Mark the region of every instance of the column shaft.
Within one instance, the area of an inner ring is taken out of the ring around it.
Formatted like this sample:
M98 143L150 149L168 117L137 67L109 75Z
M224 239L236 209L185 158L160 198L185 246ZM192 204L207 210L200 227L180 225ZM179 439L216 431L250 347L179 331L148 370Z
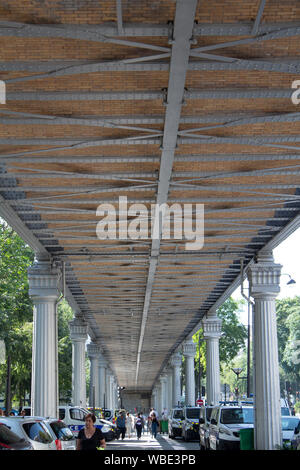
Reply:
M273 450L282 445L281 416L279 371L277 333L275 298L279 292L281 265L274 263L272 252L261 251L256 262L250 266L247 273L249 281L250 294L255 300L254 315L253 354L255 359L254 366L255 430L254 436L255 438L255 448L258 450Z

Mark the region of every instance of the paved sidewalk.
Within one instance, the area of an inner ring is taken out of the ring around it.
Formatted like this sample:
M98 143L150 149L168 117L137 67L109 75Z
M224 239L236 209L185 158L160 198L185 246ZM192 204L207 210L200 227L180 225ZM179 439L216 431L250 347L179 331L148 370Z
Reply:
M130 438L130 439L126 437L123 441L121 439L108 442L107 447L108 450L142 450L146 451L153 450L174 450L178 451L193 450L199 450L199 442L184 442L181 438L175 439L171 439L166 435L157 434L157 438L152 438L148 433L143 435L139 441L136 436Z

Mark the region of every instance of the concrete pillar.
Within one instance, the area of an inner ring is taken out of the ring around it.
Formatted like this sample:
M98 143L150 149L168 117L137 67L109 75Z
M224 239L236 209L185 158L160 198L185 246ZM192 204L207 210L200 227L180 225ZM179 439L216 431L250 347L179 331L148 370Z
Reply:
M165 373L161 375L159 380L160 380L161 387L160 392L161 393L160 406L159 413L160 413L165 409L163 408L167 408L166 398L167 392L166 388L167 384L167 376Z
M185 394L185 401L186 405L195 406L195 382L194 363L194 359L196 352L196 345L191 338L183 343L183 354L185 358L186 383Z
M98 363L100 351L100 348L98 344L92 342L87 345L87 350L91 365L90 366L90 385L89 402L89 406L99 407L99 372Z
M105 395L106 391L105 391L106 371L107 363L104 358L102 354L100 353L98 360L98 367L99 387L99 405L102 409L104 407L105 397L106 399Z
M161 384L159 380L159 383L157 385L156 404L156 410L159 414L160 417L162 405L161 402Z
M72 344L72 403L76 406L81 406L86 407L86 392L85 349L85 345L87 338L88 325L80 318L75 317L69 324Z
M280 281L281 265L274 263L272 252L262 251L259 255L256 262L249 267L247 274L249 282L250 294L255 299L254 316L253 343L254 369L255 422L255 448L258 450L273 450L282 445L281 422L280 387L279 376L278 349L275 299L280 290Z
M181 366L182 358L180 353L176 352L171 356L171 360L170 362L173 369L172 386L172 408L178 405L178 402L180 402L181 396L181 386L180 382L181 372Z
M33 416L43 416L58 417L58 367L57 344L57 324L56 303L59 296L58 279L58 273L56 269L51 269L51 265L49 261L40 260L28 269L29 289L29 294L34 302L33 333L32 374L31 404Z
M172 387L172 378L173 370L171 366L168 366L165 370L167 376L166 391L166 406L168 413L169 414L173 406L172 405L172 392L173 394Z
M218 405L221 398L220 381L220 372L219 349L219 339L221 336L222 321L214 314L201 321L202 322L204 335L204 339L206 340L206 397L208 405Z
M108 367L106 370L106 408L110 409L112 408L112 404L111 387L111 378L112 372Z

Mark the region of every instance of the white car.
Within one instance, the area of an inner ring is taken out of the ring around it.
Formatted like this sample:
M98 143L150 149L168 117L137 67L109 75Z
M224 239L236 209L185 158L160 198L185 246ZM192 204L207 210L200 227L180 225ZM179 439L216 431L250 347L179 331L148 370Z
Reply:
M212 450L240 450L240 433L241 429L250 428L254 428L254 411L253 406L224 405L214 406L211 415L209 429L209 448Z
M283 445L286 447L293 447L293 443L296 439L297 434L297 430L299 426L300 420L298 417L292 416L282 416L281 421L282 419L282 437Z
M183 440L187 441L192 440L199 440L199 422L200 408L198 407L193 407L187 406L183 408L183 415L182 434Z
M4 424L16 434L30 442L34 450L57 450L55 440L48 430L46 426L41 418L33 417L21 417L0 417L0 423Z
M168 432L169 438L174 438L178 437L182 435L182 425L184 416L183 413L183 409L181 408L175 408L171 410L171 414L168 421Z
M199 440L200 450L209 450L209 427L210 419L213 408L213 406L204 406L204 405L200 407L199 426Z
M76 450L76 439L74 435L67 425L63 421L53 418L43 419L43 423L46 425L49 432L52 436L54 438L57 450Z

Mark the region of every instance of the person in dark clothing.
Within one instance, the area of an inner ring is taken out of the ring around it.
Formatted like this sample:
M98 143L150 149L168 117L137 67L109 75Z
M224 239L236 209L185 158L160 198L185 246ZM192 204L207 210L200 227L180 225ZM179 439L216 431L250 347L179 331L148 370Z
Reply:
M118 432L119 433L117 434L122 436L122 440L124 439L126 432L126 420L124 415L120 413L116 421L117 428Z
M151 418L152 424L151 429L152 437L156 438L157 434L157 429L159 425L159 423L155 414L156 413L152 413Z
M105 439L101 430L95 427L94 424L96 422L96 418L94 414L90 413L85 416L85 427L80 430L77 437L77 443L76 450L96 450L101 447L104 448L106 447Z
M137 419L136 420L136 426L135 424L137 435L137 436L138 441L141 437L142 429L143 425L142 422L142 418L139 412Z

